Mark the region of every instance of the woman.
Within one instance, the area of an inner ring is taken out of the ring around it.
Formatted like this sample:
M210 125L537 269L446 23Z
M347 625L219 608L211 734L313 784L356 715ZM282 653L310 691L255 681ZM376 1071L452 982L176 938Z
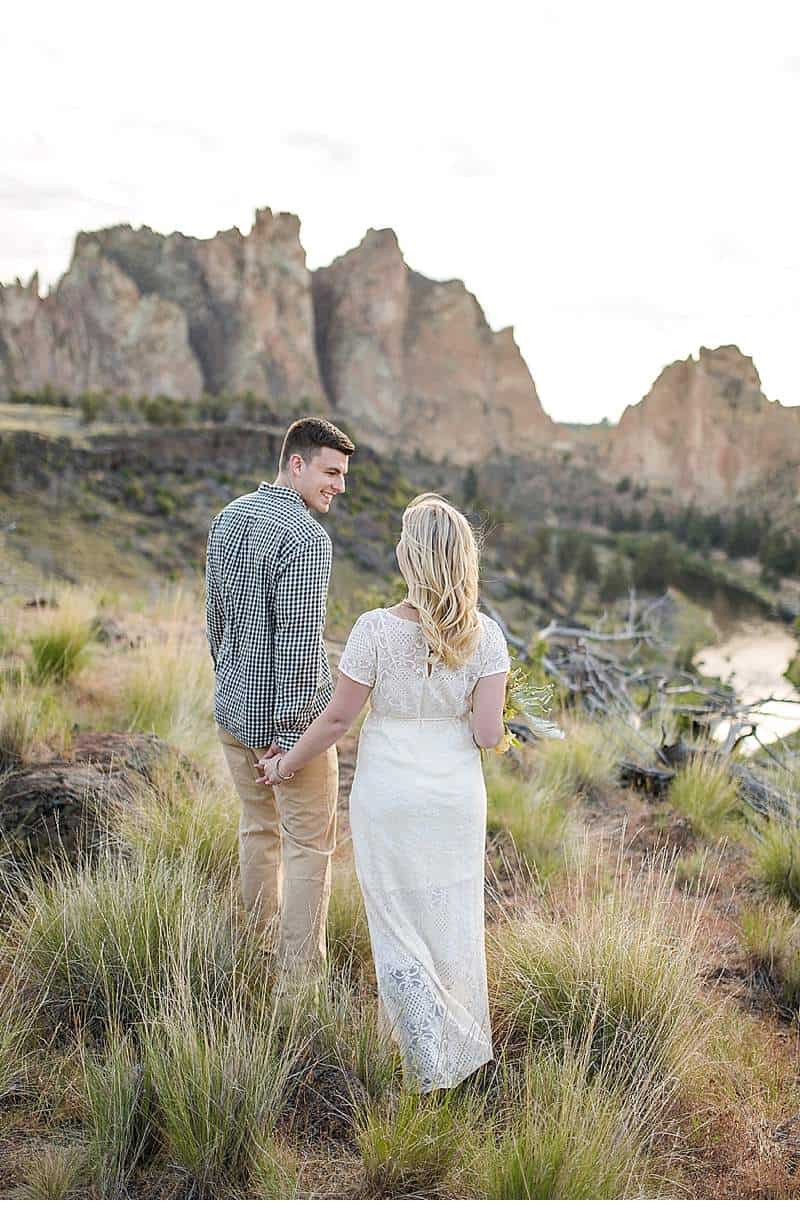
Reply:
M434 493L416 497L405 510L396 556L409 591L402 603L366 612L356 621L341 657L334 700L288 753L263 762L265 783L285 779L346 733L371 695L371 707L362 728L350 803L350 816L356 871L364 898L378 984L380 1021L397 1040L408 1085L419 1091L454 1086L493 1057L489 1018L484 939L484 863L486 799L479 748L496 746L502 739L506 675L510 667L506 642L498 625L477 610L479 562L475 538L466 517Z

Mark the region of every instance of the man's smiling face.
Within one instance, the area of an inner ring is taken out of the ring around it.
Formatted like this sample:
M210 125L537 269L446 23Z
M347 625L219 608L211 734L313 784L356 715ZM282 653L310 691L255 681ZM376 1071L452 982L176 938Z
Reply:
M300 494L309 509L321 513L327 513L335 496L345 491L345 478L348 471L349 457L331 447L322 447L316 451L310 461L306 462L298 455L293 455L290 459L290 477L293 488Z

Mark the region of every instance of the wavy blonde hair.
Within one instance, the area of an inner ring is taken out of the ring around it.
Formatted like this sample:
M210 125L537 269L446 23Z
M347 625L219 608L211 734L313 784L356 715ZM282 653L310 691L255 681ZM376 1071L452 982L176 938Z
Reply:
M398 564L408 587L407 601L418 610L420 624L432 659L454 669L462 666L474 653L480 638L480 622L477 609L479 576L479 545L475 534L464 514L439 495L428 493L414 498L403 512L401 537L397 549Z

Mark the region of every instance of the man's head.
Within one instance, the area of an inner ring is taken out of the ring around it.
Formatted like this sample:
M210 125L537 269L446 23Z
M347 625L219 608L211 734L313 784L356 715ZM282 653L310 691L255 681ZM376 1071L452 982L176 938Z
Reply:
M327 512L334 497L345 490L345 477L348 470L349 456L355 451L355 445L347 435L326 419L310 417L297 420L288 429L282 447L279 466L279 482L290 486L298 492L309 509L322 513Z

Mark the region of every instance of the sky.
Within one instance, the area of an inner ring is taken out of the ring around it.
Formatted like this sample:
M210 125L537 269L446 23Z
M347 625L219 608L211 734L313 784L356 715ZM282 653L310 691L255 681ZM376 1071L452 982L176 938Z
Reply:
M358 244L367 228L393 227L409 266L435 279L460 278L477 297L494 329L512 325L546 411L559 421L613 420L644 395L665 365L716 345L735 343L755 360L767 396L800 405L800 273L798 136L800 111L800 7L791 0L636 0L537 0L357 2L353 0L207 4L141 0L135 5L43 1L6 7L0 21L4 65L0 74L0 281L26 280L38 268L43 290L67 269L75 233L123 222L204 237L234 225L249 232L256 206L298 213L309 264L314 269Z

